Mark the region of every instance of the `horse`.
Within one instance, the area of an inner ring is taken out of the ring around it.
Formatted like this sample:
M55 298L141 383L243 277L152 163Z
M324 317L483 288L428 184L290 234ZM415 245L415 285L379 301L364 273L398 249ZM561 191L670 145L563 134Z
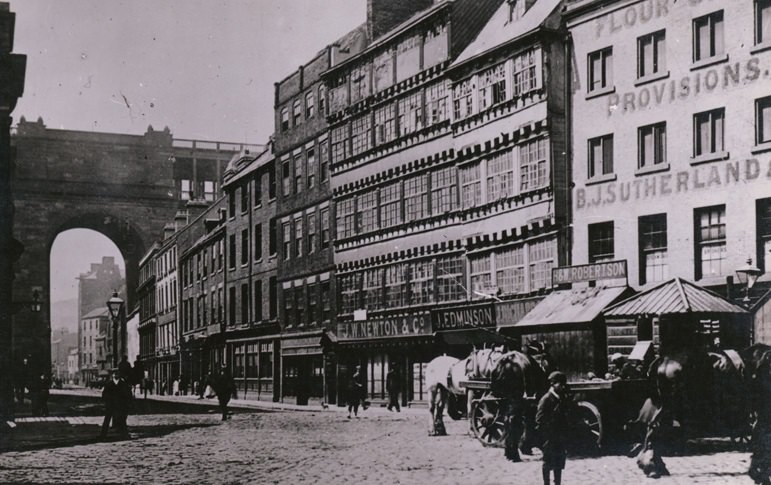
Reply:
M504 413L507 431L506 438L506 457L513 461L520 461L519 451L530 455L531 439L534 434L534 405L528 405L528 400L533 399L536 403L549 388L547 376L538 362L531 356L515 350L502 355L491 374L491 391L495 397L503 399Z

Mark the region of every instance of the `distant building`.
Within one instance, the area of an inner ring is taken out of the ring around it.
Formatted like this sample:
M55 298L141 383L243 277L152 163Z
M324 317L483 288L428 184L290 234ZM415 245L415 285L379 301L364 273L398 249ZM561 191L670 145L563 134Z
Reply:
M95 309L105 307L105 304L114 291L120 291L123 286L123 278L119 267L115 262L114 257L103 257L101 263L92 263L89 272L81 274L77 277L78 281L78 300L79 314L80 318L89 313Z
M79 371L79 358L78 360L79 353L77 348L70 349L67 359L67 382L69 383L76 384L80 382Z
M81 381L85 386L97 379L100 375L106 375L111 367L112 357L111 349L112 337L110 333L110 320L108 308L104 307L92 311L81 318L79 330L79 368Z
M66 379L68 375L68 362L70 353L74 348L77 353L78 343L78 337L76 333L72 333L67 329L58 329L52 332L51 341L51 362L52 366L51 371L54 378Z

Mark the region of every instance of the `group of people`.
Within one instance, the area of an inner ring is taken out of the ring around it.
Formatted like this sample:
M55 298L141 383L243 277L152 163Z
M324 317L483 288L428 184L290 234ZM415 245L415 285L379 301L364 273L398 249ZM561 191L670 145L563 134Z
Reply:
M19 406L25 406L25 398L29 395L32 413L39 416L48 416L48 402L52 380L50 374L46 373L38 373L34 371L29 359L24 358L21 363L20 368L14 373L14 388L16 400Z
M235 381L226 365L223 365L219 372L209 372L202 383L198 387L198 398L200 399L216 397L222 414L222 421L229 419L227 408L231 398L237 398Z
M362 367L357 365L348 383L347 395L348 413L348 420L353 416L358 418L358 411L360 406L364 411L368 408L370 403L367 401L366 380L361 368ZM401 376L398 370L397 364L393 363L390 366L386 376L386 391L388 395L388 402L386 407L390 411L400 412L401 408L399 400L401 392Z

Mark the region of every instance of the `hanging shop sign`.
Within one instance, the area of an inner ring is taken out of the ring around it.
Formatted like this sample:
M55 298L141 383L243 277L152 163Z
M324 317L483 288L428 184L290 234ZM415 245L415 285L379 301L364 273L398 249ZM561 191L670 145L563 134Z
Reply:
M614 261L573 266L552 268L552 279L553 285L567 284L571 283L613 279L627 279L627 263L625 259L618 261Z
M433 333L431 324L431 320L428 314L420 314L418 315L402 315L379 319L372 319L368 320L338 323L336 335L339 340L354 340L375 339L416 336L421 335L430 335Z
M484 327L495 327L495 311L492 303L481 304L441 309L432 311L432 320L434 331L466 329Z
M500 302L495 304L495 319L499 327L504 326L512 326L518 322L544 298L538 297L536 298L529 298L525 299Z

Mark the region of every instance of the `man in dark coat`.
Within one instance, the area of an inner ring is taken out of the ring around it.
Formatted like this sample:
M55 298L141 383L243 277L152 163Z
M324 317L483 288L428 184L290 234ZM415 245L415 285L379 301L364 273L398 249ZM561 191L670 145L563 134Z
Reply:
M544 485L550 485L550 471L553 471L555 485L561 485L562 471L565 465L567 451L566 446L569 420L568 416L571 406L571 400L569 396L566 376L562 372L554 371L549 376L550 388L548 392L542 396L538 405L536 416L536 431L541 438L543 455L542 475Z
M361 370L361 366L356 366L354 374L351 377L348 384L348 419L351 419L351 412L353 412L354 416L358 418L358 410L360 403L363 404L363 409L366 409L366 392L364 376Z
M391 412L395 406L396 412L400 412L399 396L401 384L400 377L395 364L392 364L386 376L386 388L389 398L387 409Z
M129 385L131 385L131 381L133 374L133 370L131 365L128 360L128 356L124 355L121 361L118 365L118 369L119 377L125 382Z
M217 396L219 405L222 415L222 421L229 419L227 408L228 404L236 389L235 383L227 367L224 365L221 371L214 379L214 383L212 386Z
M132 395L130 385L119 377L119 371L115 369L111 372L111 377L105 384L102 395L104 401L105 411L105 415L101 431L101 437L105 438L109 429L111 420L114 426L122 436L128 436L127 423L126 423L129 405Z

